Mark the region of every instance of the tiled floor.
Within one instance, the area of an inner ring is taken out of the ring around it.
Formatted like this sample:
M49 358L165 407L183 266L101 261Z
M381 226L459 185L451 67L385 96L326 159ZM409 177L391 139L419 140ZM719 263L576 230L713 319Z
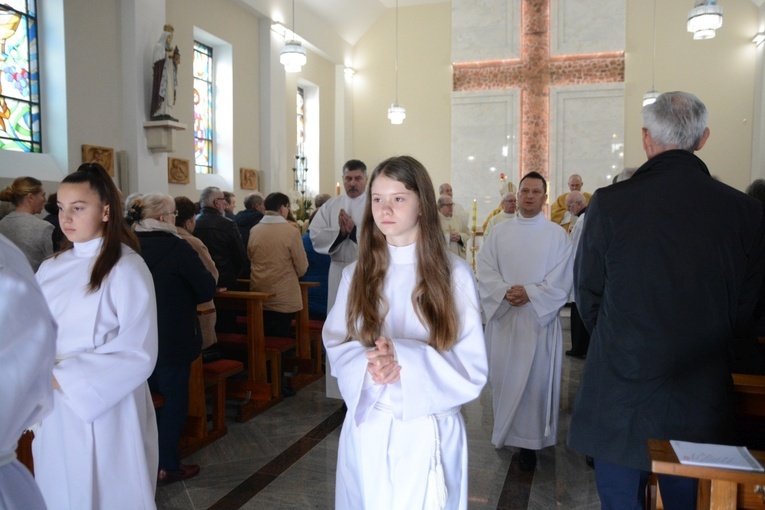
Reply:
M324 379L298 391L295 397L289 398L246 423L229 422L227 436L188 458L183 462L201 464L201 474L192 480L158 488L157 496L159 510L216 509L330 509L334 507L334 482L337 445L344 412L342 402L324 397ZM479 399L463 407L469 441L469 509L596 509L600 507L594 480L594 471L586 467L583 457L564 446L569 418L584 362L564 356L562 380L560 421L558 429L558 445L540 451L537 468L532 474L519 471L512 451L505 449L496 450L490 442L493 421L490 390L486 388ZM564 350L570 348L569 332L564 327Z

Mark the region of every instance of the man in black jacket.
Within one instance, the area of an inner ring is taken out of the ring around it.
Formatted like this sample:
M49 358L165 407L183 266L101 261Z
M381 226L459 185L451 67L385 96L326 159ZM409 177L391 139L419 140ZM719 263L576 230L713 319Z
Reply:
M258 224L263 217L265 212L264 197L259 193L251 193L244 198L244 210L237 213L234 220L238 227L245 247L248 243L250 229L254 226Z
M765 258L763 254L763 209L757 201L711 177L706 166L693 152L702 149L709 135L706 106L696 97L684 92L668 92L643 109L643 145L649 160L628 180L598 190L590 200L575 265L576 304L592 337L580 389L573 411L567 442L572 448L595 458L596 480L603 509L640 509L650 465L647 449L647 439L675 439L695 442L724 443L731 440L734 412L728 349L730 343L750 320L760 289ZM695 508L696 480L659 475L660 490L666 508ZM698 204L714 204L715 214L699 220Z
M224 193L218 187L207 187L201 192L200 203L201 208L193 234L201 240L208 249L219 273L218 286L232 289L236 288L236 281L242 270L248 263L246 253L242 239L236 224L224 216L225 206Z

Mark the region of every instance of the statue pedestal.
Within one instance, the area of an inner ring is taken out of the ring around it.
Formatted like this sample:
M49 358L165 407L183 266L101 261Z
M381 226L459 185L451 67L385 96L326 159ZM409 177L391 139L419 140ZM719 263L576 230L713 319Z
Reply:
M148 121L143 124L146 131L147 143L148 147L153 153L166 152L175 152L175 131L182 131L187 128L186 124L170 120L159 120L155 121Z

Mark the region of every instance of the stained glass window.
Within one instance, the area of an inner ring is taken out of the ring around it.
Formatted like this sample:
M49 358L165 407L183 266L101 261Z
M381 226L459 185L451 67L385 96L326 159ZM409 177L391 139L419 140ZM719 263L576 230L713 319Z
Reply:
M41 140L37 27L37 16L35 0L4 0L0 6L0 149L30 152L42 152Z
M194 133L195 155L195 167L197 173L213 173L213 123L214 117L213 110L214 106L213 101L213 59L212 48L196 41L194 45L193 72L194 76L194 89L193 93L194 105Z

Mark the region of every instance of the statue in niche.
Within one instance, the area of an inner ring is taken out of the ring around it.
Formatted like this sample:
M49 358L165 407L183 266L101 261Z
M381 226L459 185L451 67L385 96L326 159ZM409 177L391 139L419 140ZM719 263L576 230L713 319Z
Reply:
M164 25L163 33L155 48L154 55L152 91L150 114L150 120L168 120L179 121L170 115L176 99L177 77L177 69L180 62L180 53L177 47L172 45L174 29L172 25Z

